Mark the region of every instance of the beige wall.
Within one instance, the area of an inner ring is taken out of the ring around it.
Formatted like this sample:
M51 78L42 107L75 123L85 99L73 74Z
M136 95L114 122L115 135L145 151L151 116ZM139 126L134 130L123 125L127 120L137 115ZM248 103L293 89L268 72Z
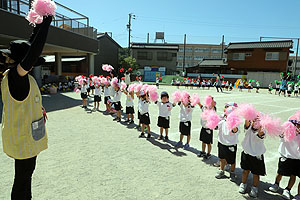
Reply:
M168 50L150 49L132 49L132 55L135 59L136 58L138 64L139 64L141 69L144 69L145 66L166 67L167 73L174 71L175 72L176 71L177 59L177 51L175 50ZM168 54L169 61L165 61L159 60L157 58L157 53L159 52L167 52ZM150 54L146 59L140 59L138 56L138 52L146 52ZM151 55L152 53L152 57Z
M222 47L221 43L220 45L202 44L186 44L186 53L185 66L188 67L194 66L200 62L202 58L221 58ZM183 57L184 53L183 51L184 45L182 44L179 45L179 50L177 56L178 67L182 68L183 62ZM223 54L223 58L224 57L227 55ZM224 44L224 48L226 47Z

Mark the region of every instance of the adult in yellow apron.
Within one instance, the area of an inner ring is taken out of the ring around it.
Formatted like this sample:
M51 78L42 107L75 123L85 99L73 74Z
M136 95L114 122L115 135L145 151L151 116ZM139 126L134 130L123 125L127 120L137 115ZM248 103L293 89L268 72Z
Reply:
M45 120L43 115L42 102L42 97L38 86L34 78L28 74L34 66L40 65L42 60L40 56L46 40L49 27L53 16L43 17L43 22L35 27L29 41L19 40L10 42L10 48L5 50L0 50L0 63L11 68L4 73L4 77L1 83L1 88L3 105L2 124L2 136L3 150L7 155L15 160L15 175L11 195L11 200L24 200L31 199L31 181L32 175L35 169L37 155L48 147L47 144L48 141L45 126Z

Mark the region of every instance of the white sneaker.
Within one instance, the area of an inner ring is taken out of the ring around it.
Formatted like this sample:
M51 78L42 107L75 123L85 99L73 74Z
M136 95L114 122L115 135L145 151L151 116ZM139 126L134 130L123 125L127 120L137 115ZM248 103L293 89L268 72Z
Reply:
M269 189L270 191L275 193L278 192L279 188L280 187L276 184L273 184L273 185L269 187Z
M300 200L300 195L296 195L293 199L294 200Z
M223 177L224 177L225 174L223 170L219 170L216 175L215 178L219 179Z
M239 193L244 194L246 193L247 184L241 183L239 187L239 191L238 189Z
M290 200L291 199L291 195L289 190L285 189L284 188L283 193L282 195L284 199Z
M253 186L252 185L251 190L249 196L253 198L257 198L258 194L258 188Z
M220 160L217 161L217 162L213 164L213 166L218 167L220 167Z

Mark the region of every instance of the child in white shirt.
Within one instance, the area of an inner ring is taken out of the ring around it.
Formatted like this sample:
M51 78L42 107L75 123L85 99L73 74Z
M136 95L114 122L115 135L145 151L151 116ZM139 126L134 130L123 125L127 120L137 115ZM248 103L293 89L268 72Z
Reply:
M236 156L238 140L238 136L240 129L239 127L236 127L231 130L230 131L227 127L226 120L227 116L238 106L234 103L229 103L225 104L224 112L224 116L222 120L220 121L218 125L217 130L219 130L218 139L218 156L220 160L220 169L217 173L215 177L218 179L223 178L225 174L224 172L226 163L231 165L230 179L233 180L236 178L235 172Z
M111 106L113 105L115 110L117 111L116 118L113 119L114 121L121 122L121 97L122 93L120 89L120 84L116 84L116 85L117 86L113 87L115 92L114 94L113 103L112 102Z
M126 108L127 120L124 122L129 122L130 124L134 123L134 101L133 103L134 97L134 93L133 91L129 92L124 90L123 91L126 96ZM131 117L131 121L130 119Z
M111 112L110 104L111 102L110 92L110 88L108 84L107 84L103 87L104 93L104 103L106 106L106 112Z
M97 84L95 86L94 101L94 111L98 110L99 112L99 103L101 100L101 91L100 84L95 83Z
M299 83L295 84L294 89L294 96L298 97L299 89L299 84L297 84Z
M243 151L241 157L241 163L240 165L243 170L242 177L242 183L240 184L239 191L240 193L245 194L246 192L247 184L246 184L250 171L253 175L253 185L251 189L250 196L256 198L258 194L258 187L260 176L265 176L266 172L265 167L264 158L263 154L267 151L264 144L265 132L260 129L262 128L257 128L255 125L259 119L257 118L252 121L245 120L245 124L244 126L246 135L242 143Z
M281 136L280 143L278 151L279 151L280 156L278 164L278 168L275 183L268 189L273 192L278 192L279 188L279 185L282 178L282 176L286 176L290 177L289 180L288 185L283 191L283 197L286 199L290 199L290 191L292 188L296 180L296 176L300 177L300 172L299 168L300 164L299 141L300 137L299 132L300 134L300 121L290 121L297 127L298 131L298 135L291 141L287 141L284 139L284 135ZM296 199L300 199L300 185L299 183L298 194L295 198Z
M155 103L158 105L159 109L159 114L157 126L160 127L160 135L158 139L161 140L163 139L168 140L168 130L170 127L170 117L172 108L176 105L169 102L169 97L168 93L164 91L164 92L161 93L161 102L156 101ZM165 130L165 133L166 135L164 139L163 135L163 130Z
M140 101L139 102L140 121L140 122L142 125L142 132L140 136L139 137L141 138L145 137L145 134L144 131L146 125L148 133L147 138L149 138L151 137L150 126L149 106L150 101L149 103L148 93L147 95L144 91L140 91L139 94Z

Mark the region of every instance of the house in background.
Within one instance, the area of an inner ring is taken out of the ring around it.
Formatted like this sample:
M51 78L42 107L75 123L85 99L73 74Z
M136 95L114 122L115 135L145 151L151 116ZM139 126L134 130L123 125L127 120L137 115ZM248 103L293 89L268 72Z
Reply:
M263 87L267 87L269 83L280 79L280 72L286 72L287 70L289 59L289 55L292 51L293 45L293 40L283 40L281 41L269 41L249 42L229 43L225 50L226 55L227 53L227 60L228 66L224 73L230 74L234 74L247 75L247 79L253 80L257 80L261 82Z
M122 47L107 33L98 33L97 37L98 41L98 45L99 53L94 56L95 62L94 60L95 65L94 70L94 74L97 75L103 74L106 72L103 72L102 68L102 64L108 64L112 65L115 69L117 72L119 68L119 51Z

